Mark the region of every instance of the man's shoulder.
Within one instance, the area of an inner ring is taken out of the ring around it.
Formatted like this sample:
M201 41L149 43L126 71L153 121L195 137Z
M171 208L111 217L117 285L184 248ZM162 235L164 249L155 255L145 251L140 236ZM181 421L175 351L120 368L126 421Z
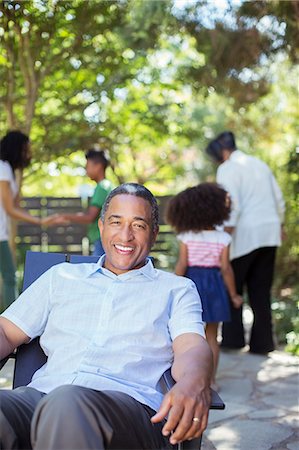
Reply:
M160 281L162 280L170 284L174 287L184 287L192 285L193 283L191 280L183 276L180 276L168 271L160 269L155 269L157 275L157 279Z
M239 150L233 152L231 157L220 165L217 170L217 178L219 178L233 175L234 177L238 175L238 173L246 172L251 168L257 167L261 170L270 170L266 163L257 157L243 152Z
M50 269L55 277L61 277L65 278L78 279L78 277L82 277L86 276L92 272L94 270L96 270L96 263L74 263L64 262L54 266Z

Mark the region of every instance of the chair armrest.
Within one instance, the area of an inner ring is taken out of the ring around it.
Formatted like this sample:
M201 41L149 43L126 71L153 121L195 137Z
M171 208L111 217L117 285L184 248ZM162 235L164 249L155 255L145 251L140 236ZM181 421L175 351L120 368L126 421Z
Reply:
M211 402L210 409L222 410L225 409L225 405L218 393L215 390L211 389ZM171 375L171 371L169 368L163 375L163 380L167 390L169 390L174 386L175 382Z
M217 392L211 388L211 402L210 409L219 410L224 410L225 408L225 404Z
M14 352L10 354L6 357L1 360L0 361L0 370L2 369L9 359L15 359L15 352Z

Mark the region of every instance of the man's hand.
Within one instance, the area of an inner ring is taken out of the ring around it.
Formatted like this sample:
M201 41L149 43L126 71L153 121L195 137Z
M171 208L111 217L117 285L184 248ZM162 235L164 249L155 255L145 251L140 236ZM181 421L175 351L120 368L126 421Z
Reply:
M195 385L193 381L186 376L176 383L175 385L165 396L159 410L151 419L154 424L161 421L168 415L167 421L162 430L163 435L167 436L171 434L169 442L173 445L179 442L199 437L203 432L207 426L209 410L211 399L210 389L206 387Z
M210 387L212 372L212 353L204 337L195 333L186 333L175 338L173 342L174 360L171 371L176 383L172 389L166 394L157 413L151 419L153 423L159 422L167 417L167 421L163 428L162 432L164 436L170 435L170 443L173 445L181 441L199 437L207 426L209 409L211 398L209 385Z

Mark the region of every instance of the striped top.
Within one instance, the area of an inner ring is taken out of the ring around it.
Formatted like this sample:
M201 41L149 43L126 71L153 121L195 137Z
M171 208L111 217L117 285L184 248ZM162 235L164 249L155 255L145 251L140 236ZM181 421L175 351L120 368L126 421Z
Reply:
M178 239L185 244L186 244L188 252L188 266L215 267L220 267L221 265L220 259L223 249L229 245L231 241L231 236L226 232L218 230L206 230L199 232L187 232L178 234Z

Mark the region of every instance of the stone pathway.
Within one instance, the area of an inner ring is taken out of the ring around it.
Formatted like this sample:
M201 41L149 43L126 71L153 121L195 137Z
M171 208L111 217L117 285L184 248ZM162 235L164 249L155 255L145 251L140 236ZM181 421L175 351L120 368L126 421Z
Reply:
M299 359L280 351L273 351L268 357L251 354L245 351L221 353L218 375L219 392L226 405L225 411L211 411L208 429L204 434L202 446L202 450L299 450L299 418L298 409L299 379L298 375ZM0 373L0 388L10 387L14 363L10 362Z
M299 390L299 379L298 374L299 358L292 356L281 351L275 351L266 356L255 355L242 351L221 352L218 376L219 393L226 405L226 409L222 411L211 411L209 425L203 439L202 450L299 450L299 416L298 412Z

